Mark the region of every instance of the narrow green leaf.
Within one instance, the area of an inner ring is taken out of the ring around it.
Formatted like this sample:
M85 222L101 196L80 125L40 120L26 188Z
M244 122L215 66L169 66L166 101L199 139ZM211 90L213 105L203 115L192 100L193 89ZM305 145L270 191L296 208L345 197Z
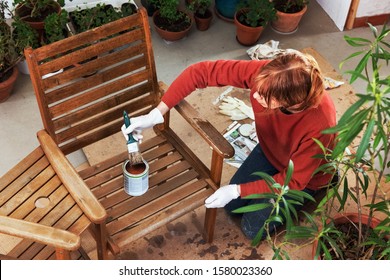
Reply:
M358 37L352 37L345 35L344 38L346 42L350 45L354 47L357 47L366 46L371 43L371 41L367 39Z
M365 52L363 51L359 51L354 53L353 53L346 58L339 64L339 68L341 69L342 68L344 63L352 58L357 56Z
M258 232L253 240L252 239L251 245L253 246L257 246L260 242L263 237L264 231L265 229L263 225Z
M277 199L277 195L272 193L264 193L260 194L253 194L243 197L243 199L260 199L264 198L265 199Z
M349 122L351 117L360 107L364 105L365 101L365 100L360 99L357 101L348 108L341 117L337 125L331 128L325 130L321 132L327 134L332 134L340 131L341 128L345 126L345 124Z
M265 209L274 206L270 203L260 203L258 204L254 204L241 207L232 211L234 213L242 213L253 212Z
M284 181L284 185L287 186L289 185L290 180L291 180L294 168L294 165L292 160L289 160L286 176Z
M360 162L360 161L364 155L369 145L370 141L374 126L375 126L375 120L373 119L371 119L369 123L365 132L364 133L358 148L355 157L355 162Z
M371 54L371 52L367 52L359 62L355 69L356 74L357 73L361 73L365 67L366 66ZM351 76L350 81L351 85L358 77L358 76L359 75L355 74Z
M259 176L264 179L271 190L273 193L272 185L275 184L275 179L274 181L273 177L268 174L264 172L259 171L257 172L252 173L252 175Z
M368 22L367 24L368 24L375 38L379 37L378 36L378 32L377 28Z

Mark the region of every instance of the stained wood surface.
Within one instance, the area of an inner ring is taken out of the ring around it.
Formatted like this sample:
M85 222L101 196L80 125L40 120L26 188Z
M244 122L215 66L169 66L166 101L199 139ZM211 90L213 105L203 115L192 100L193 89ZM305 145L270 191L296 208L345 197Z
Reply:
M80 244L79 236L89 227L91 223L65 187L53 168L41 147L38 147L12 169L0 178L0 213L5 224L0 225L0 231L5 234L26 239L13 239L13 247L9 247L1 253L13 258L28 259L56 259L55 248L76 250ZM80 254L76 251L72 254L72 258L81 258ZM5 218L13 219L12 223ZM15 225L13 229L10 224ZM19 223L14 222L19 219Z

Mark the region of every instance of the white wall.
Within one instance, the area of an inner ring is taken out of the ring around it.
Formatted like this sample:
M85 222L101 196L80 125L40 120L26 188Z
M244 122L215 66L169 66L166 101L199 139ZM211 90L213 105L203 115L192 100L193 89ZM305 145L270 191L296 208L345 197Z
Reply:
M343 31L346 21L351 1L352 0L316 0L319 4L331 18L339 29ZM390 13L390 0L360 0L356 15L357 18L362 17L378 15Z
M349 9L351 2L351 0L317 0L318 3L331 18L335 23L339 30L344 30L344 28L348 14ZM368 0L366 1L370 1L372 0Z
M356 17L361 17L377 15L385 14L390 13L390 0L360 0L358 8Z

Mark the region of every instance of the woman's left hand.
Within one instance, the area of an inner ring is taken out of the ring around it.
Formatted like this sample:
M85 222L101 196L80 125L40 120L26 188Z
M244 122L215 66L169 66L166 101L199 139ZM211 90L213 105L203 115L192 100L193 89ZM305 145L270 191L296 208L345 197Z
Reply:
M219 208L223 207L227 204L232 200L237 198L240 196L239 189L239 185L234 184L221 187L213 194L205 200L205 207L208 208Z

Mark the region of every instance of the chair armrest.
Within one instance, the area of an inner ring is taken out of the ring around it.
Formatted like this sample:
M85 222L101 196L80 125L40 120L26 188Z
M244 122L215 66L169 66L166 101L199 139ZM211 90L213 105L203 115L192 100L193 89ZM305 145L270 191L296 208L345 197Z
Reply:
M209 121L204 118L186 101L182 100L175 108L183 117L200 135L210 146L214 151L224 158L231 158L234 154L234 149L232 146L223 136ZM167 85L162 82L159 83L161 93L167 89Z
M67 231L22 220L20 220L4 216L0 216L0 233L7 234L13 236L27 239L43 244L66 250L71 251L77 250L80 246L81 242L79 237L72 233Z
M40 130L37 134L38 139L45 154L56 173L69 192L83 211L92 222L100 224L105 221L107 214L103 207L94 195L62 152L51 137L45 130Z

